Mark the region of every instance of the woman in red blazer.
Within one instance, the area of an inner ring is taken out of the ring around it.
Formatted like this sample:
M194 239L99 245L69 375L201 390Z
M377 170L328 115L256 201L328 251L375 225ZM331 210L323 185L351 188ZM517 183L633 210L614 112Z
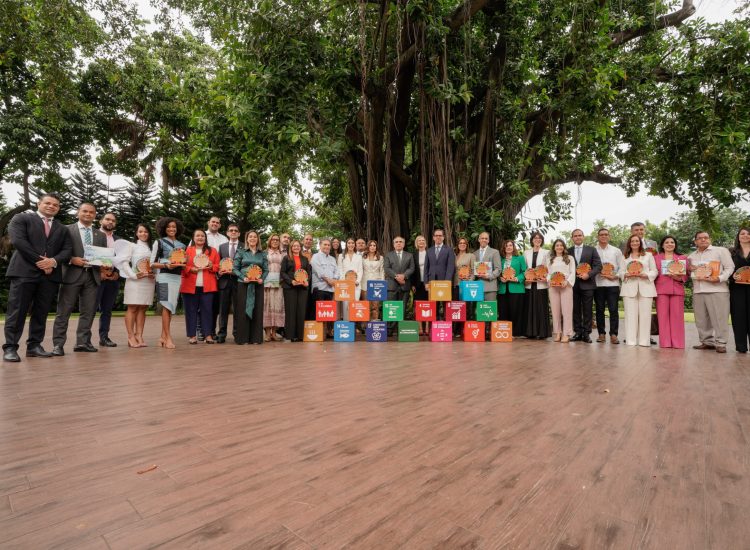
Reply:
M657 292L656 305L659 330L659 346L663 348L670 348L685 349L684 299L685 291L684 286L689 274L686 256L679 254L677 250L675 237L667 235L660 241L660 253L654 257L658 274L654 284ZM684 275L677 275L665 273L668 264L673 261L683 261L685 268Z
M189 344L197 344L196 331L196 322L200 313L201 326L206 335L205 341L208 345L214 343L213 335L214 331L213 298L214 294L218 289L216 274L218 272L220 259L217 251L207 245L207 235L202 229L196 229L193 234L192 245L186 249L186 264L183 270L180 290L182 294L185 311L187 336Z

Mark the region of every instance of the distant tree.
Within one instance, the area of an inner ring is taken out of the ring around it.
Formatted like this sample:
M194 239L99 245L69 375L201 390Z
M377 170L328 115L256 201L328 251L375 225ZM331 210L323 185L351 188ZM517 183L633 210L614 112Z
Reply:
M732 247L736 234L740 226L750 223L750 212L737 207L718 208L714 215L715 222L713 227L708 227L700 221L700 217L696 211L680 213L670 218L669 225L675 237L681 250L688 251L694 248L693 242L695 233L700 230L709 230L714 245Z
M85 163L79 169L77 173L73 175L67 185L70 191L70 196L75 206L79 206L82 203L91 203L96 207L97 217L101 216L109 209L110 205L109 189L106 183L98 177L96 171L90 163Z
M143 223L153 230L155 218L155 208L157 204L157 198L152 186L146 178L136 176L129 180L126 185L117 192L116 204L113 208L117 217L117 233L121 236L130 240L134 239L135 231L138 224Z

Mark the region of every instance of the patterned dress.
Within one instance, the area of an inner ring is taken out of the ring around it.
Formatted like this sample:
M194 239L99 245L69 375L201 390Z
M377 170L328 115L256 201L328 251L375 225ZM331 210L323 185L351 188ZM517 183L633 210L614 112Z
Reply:
M283 292L280 286L279 274L281 269L281 263L284 255L281 251L267 249L268 275L264 287L263 327L285 327L285 316Z

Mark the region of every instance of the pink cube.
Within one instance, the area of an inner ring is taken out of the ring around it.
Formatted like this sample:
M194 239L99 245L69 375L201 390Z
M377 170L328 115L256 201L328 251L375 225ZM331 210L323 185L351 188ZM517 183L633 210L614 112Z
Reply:
M452 323L443 321L436 321L431 323L431 342L452 342Z

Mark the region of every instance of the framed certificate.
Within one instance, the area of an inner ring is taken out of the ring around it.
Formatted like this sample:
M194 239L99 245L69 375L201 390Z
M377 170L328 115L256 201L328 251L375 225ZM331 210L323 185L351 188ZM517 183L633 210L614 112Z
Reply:
M686 274L686 260L676 260L666 261L666 260L661 263L661 275L682 275Z
M115 254L115 250L113 248L101 247L90 245L84 245L84 258L89 265L94 266L112 267Z

